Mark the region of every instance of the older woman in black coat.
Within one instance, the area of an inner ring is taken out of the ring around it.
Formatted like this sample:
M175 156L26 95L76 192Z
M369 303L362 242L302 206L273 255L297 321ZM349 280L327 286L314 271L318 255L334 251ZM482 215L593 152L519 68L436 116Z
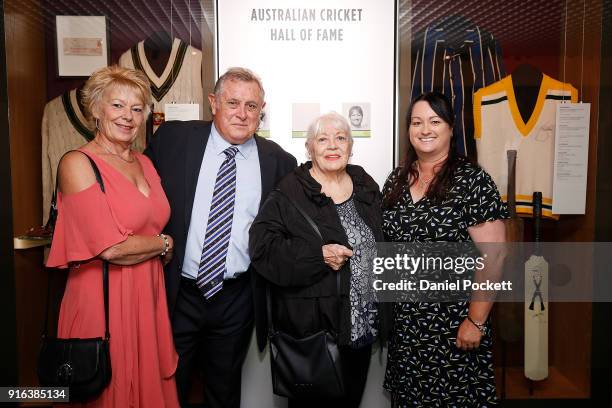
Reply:
M317 399L289 400L290 407L315 406L319 408L326 406L359 407L366 380L372 345L379 333L379 316L376 298L372 285L372 260L376 253L375 241L382 241L380 196L378 185L360 166L348 164L353 145L350 128L345 118L333 112L317 118L309 128L306 146L311 161L302 164L280 182L278 189L281 193L272 195L263 206L251 228L250 243L251 259L256 271L271 284L273 319L276 327L300 339L324 329L337 334L345 380L346 395L340 399ZM300 213L294 204L302 208L312 219L320 231L322 240ZM340 292L338 297L337 274L340 274Z

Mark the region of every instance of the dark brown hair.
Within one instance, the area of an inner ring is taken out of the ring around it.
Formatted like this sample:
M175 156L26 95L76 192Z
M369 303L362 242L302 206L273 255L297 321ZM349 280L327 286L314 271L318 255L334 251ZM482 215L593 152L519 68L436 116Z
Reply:
M461 161L466 160L464 156L456 152L456 140L452 135L447 159L436 166L436 176L425 193L425 196L435 202L439 202L443 200L451 186L451 181L456 169ZM404 186L410 187L417 181L418 175L415 164L418 159L416 152L409 140L404 162L404 166L400 169L399 173L389 193L385 195L383 202L384 208L390 208L397 204ZM406 120L406 128L409 130L412 118L412 112L414 107L417 102L426 101L438 117L448 124L452 132L455 121L452 105L446 96L438 92L429 92L420 95L413 100L409 108Z

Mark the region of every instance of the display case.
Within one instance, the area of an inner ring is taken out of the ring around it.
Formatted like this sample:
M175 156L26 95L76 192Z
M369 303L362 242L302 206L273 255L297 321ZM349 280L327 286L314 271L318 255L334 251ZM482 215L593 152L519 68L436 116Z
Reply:
M215 39L215 1L179 0L157 2L108 0L89 2L74 0L0 0L3 12L3 42L0 93L0 127L0 163L0 195L11 198L0 207L4 227L0 241L3 270L0 289L8 336L2 343L9 373L2 373L2 385L37 386L35 369L48 279L43 266L44 248L35 244L49 241L25 241L15 238L45 222L58 159L66 150L91 139L93 129L86 127L77 94L84 78L65 77L58 72L55 20L57 16L105 16L108 43L108 59L111 64L132 58L131 65L138 65L136 54L144 55L160 104L167 81L176 79L180 69L170 66L170 56L181 52L189 58L199 54L200 64L186 80L198 94L184 98L200 103L199 119L211 119L205 96L213 89L216 72ZM474 0L403 0L395 2L397 37L397 80L395 86L396 129L393 166L398 165L407 146L405 114L412 96L436 88L452 97L463 124L455 129L455 137L461 140L462 152L481 163L475 133L474 94L513 75L515 86L522 77L526 108L517 107L525 126L536 109L541 80L538 73L574 88L578 102L591 103L585 214L553 216L543 221L543 242L611 241L612 220L608 209L611 199L609 136L612 132L612 5L606 0L496 0L485 2ZM524 375L524 343L522 305L507 304L494 308L492 316L495 325L494 352L498 395L505 405L513 401L580 400L576 405L604 406L611 402L606 387L610 380L610 331L605 323L610 311L606 304L578 303L551 303L549 311L549 377L542 381L529 381ZM48 124L55 108L69 112L68 118L72 140L59 124L59 133ZM523 213L524 226L523 242L532 240L533 222L529 213ZM53 131L65 138L55 151L46 140ZM160 115L149 118L149 137L164 118ZM277 61L290 69L294 61L284 61L280 54ZM158 115L164 110L153 107ZM377 81L374 76L363 81Z

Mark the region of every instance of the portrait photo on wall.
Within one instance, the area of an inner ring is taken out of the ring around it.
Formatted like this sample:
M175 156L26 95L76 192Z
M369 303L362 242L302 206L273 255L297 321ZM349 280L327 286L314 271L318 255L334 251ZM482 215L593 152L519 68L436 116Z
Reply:
M266 105L262 110L260 114L260 122L256 134L262 137L270 138L270 132L270 108Z
M371 111L369 102L347 102L343 104L343 114L349 122L352 132L353 137L371 137L371 132L370 123Z
M305 138L307 135L308 126L320 115L320 103L292 103L292 138Z

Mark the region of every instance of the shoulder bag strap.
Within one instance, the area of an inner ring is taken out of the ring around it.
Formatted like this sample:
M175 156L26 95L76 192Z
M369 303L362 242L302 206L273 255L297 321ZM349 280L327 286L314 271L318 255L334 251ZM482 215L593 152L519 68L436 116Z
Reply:
M282 192L277 189L271 192L269 196L276 192L279 195L284 196L286 200L292 204L308 223L313 229L322 241L324 240L317 225L316 224L303 208L299 206L296 202L288 197ZM271 302L270 287L269 283L266 287L266 294L267 310L269 330L273 332L273 324L271 310ZM336 274L337 295L340 301L340 275L339 270ZM338 302L339 308L339 313L338 317L340 323L341 311L341 301Z
M109 324L109 285L108 281L109 267L108 261L103 260L103 271L102 275L103 283L104 302L105 322L105 339L110 339ZM56 174L56 180L54 192L53 192L49 218L47 225L54 228L57 217L57 203L56 205L59 174L59 170ZM102 192L105 193L105 188L99 169L91 157L85 153L81 152L85 155L90 162L96 178ZM43 332L43 337L47 336L48 332L48 319L50 290L50 281L48 285L45 313L45 320ZM49 281L51 278L51 274L49 271Z

